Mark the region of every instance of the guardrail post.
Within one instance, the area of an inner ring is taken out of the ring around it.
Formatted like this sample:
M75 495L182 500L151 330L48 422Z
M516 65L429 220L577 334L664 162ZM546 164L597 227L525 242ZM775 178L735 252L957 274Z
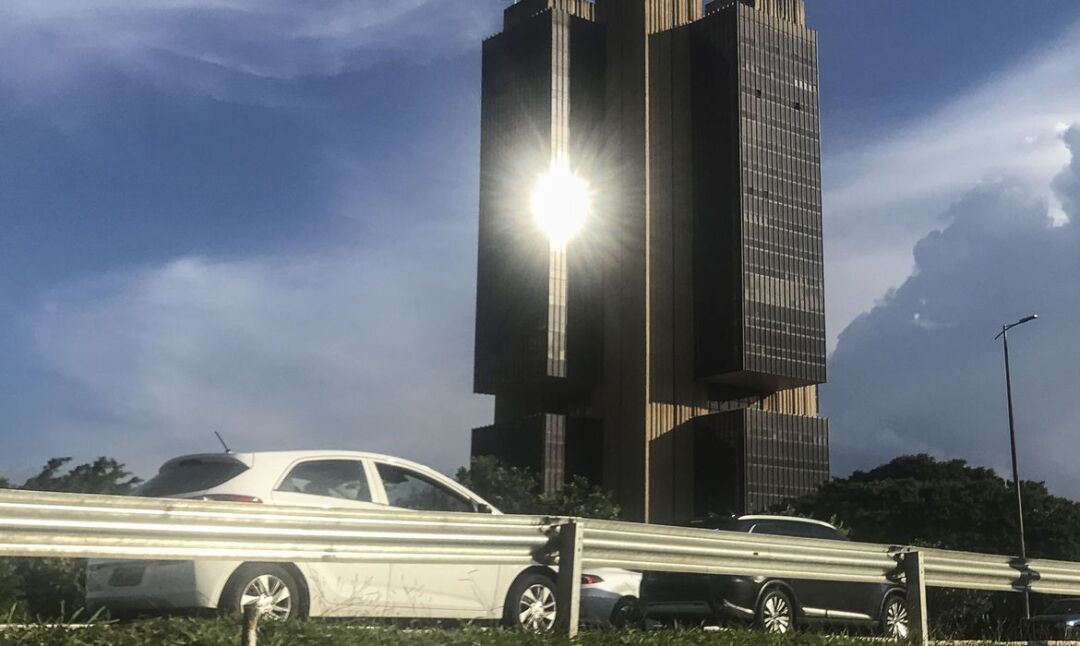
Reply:
M922 646L929 644L929 629L928 625L925 574L925 556L923 552L915 551L904 554L903 561L907 591L906 598L909 617L909 638L912 643Z
M558 632L573 637L577 635L579 630L580 616L583 540L583 524L577 520L571 520L559 528L559 565L557 587L559 607L557 621Z
M257 629L259 612L256 604L253 603L243 607L242 631L241 636L241 646L257 646Z

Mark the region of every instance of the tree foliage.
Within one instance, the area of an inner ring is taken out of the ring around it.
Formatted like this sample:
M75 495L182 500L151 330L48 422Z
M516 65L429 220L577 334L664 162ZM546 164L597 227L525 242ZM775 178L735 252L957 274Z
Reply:
M460 467L456 475L458 482L488 501L501 511L510 514L525 514L536 513L539 478L530 470L504 465L494 458L484 456L473 459L469 468Z
M576 476L558 490L542 494L539 476L531 470L508 466L491 457L476 457L468 468L462 466L457 473L457 481L487 500L504 513L614 519L620 515L620 508L612 500L610 493L593 485L585 478Z
M71 468L65 472L64 468L71 462L72 458L68 457L51 458L40 472L26 481L20 488L25 490L120 495L127 495L142 481L126 471L124 465L111 458L100 457L91 463L81 464Z
M54 618L68 617L84 605L85 561L77 559L0 559L0 612L15 607L31 617ZM27 490L120 495L129 493L141 482L125 469L124 465L110 458L101 457L90 463L81 464L65 469L72 462L70 457L51 458L40 471L17 488ZM10 488L10 483L7 479L0 481L0 486Z
M928 455L904 456L866 472L857 471L849 477L831 480L815 493L788 504L785 512L841 523L854 541L900 544L1009 555L1018 553L1018 530L1015 488L990 469L970 466L963 460L939 461ZM1020 628L1021 596L1014 594L931 589L930 594L931 625L943 635L976 638L1016 637ZM1044 483L1024 481L1021 487L1024 505L1028 557L1080 561L1080 503L1050 494ZM1033 596L1033 609L1037 611L1045 601Z
M1005 554L1016 553L1018 536L1015 489L991 469L970 466L963 460L939 461L928 455L902 456L867 472L857 471L847 478L835 479L808 496L790 503L790 509L795 513L825 520L838 519L850 533L851 539L868 542L906 544ZM1080 560L1080 503L1050 494L1044 483L1024 481L1022 485L1028 553L1031 558Z

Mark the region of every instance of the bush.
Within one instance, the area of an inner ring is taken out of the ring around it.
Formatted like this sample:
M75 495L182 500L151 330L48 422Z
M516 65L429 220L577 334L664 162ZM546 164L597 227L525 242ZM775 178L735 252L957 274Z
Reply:
M778 637L755 631L737 630L718 632L661 630L644 632L618 630L584 631L577 640L556 636L541 636L503 630L480 630L470 627L453 630L440 629L408 630L382 625L313 621L265 624L259 627L258 643L262 646L603 646L862 646L878 642L849 637L807 633ZM143 646L147 644L166 646L198 645L203 646L232 646L237 644L240 630L236 622L219 619L157 619L120 625L102 625L78 630L41 627L0 636L0 643L31 646Z
M541 494L540 477L529 469L506 466L493 457L475 457L470 468L461 467L457 473L457 479L460 483L495 505L502 512L512 514L564 516L604 519L617 519L621 510L613 501L611 494L580 476L574 477L559 490Z
M85 603L85 561L81 559L7 558L0 560L0 612L23 618L58 619L71 619ZM140 481L127 472L123 465L110 458L101 457L91 463L81 464L65 470L72 458L60 457L49 460L39 473L29 479L19 488L26 490L120 495L130 493ZM11 482L0 478L0 486L10 488Z

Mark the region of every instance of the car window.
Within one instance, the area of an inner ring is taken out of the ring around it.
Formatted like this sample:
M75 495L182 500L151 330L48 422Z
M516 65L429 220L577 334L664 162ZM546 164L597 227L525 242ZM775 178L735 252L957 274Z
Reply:
M222 457L220 458L192 458L169 462L162 467L158 474L142 485L133 493L138 496L149 497L167 497L209 489L225 483L249 469L246 465L234 459Z
M315 460L302 463L294 467L278 488L279 491L301 493L364 502L371 502L371 495L363 463L355 460Z
M475 511L471 501L429 478L413 471L383 463L378 463L377 468L383 483L389 505L413 510L426 511L470 512Z

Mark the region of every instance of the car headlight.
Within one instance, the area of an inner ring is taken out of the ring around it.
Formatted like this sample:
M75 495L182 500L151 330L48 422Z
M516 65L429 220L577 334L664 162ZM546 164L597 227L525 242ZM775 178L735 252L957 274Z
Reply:
M1064 621L1064 625L1068 627L1073 627L1080 626L1080 618L1076 619L1075 619Z

